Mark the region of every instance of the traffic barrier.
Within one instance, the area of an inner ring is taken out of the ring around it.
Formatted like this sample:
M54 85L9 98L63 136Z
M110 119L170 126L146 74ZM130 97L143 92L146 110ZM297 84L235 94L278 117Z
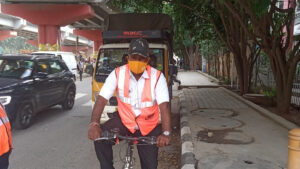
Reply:
M291 130L289 133L289 143L288 147L289 151L288 154L288 158L287 169L300 169L300 128L298 128Z

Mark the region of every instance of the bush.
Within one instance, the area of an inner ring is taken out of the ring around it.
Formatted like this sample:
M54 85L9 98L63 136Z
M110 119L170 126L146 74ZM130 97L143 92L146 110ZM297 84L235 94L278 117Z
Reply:
M267 89L263 89L263 94L269 98L272 99L276 97L276 89L272 88L265 88Z

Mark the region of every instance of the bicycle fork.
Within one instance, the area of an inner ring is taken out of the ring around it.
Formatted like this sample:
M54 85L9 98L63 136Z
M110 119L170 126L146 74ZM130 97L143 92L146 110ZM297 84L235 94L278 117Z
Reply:
M133 144L129 143L128 142L127 151L126 149L125 163L123 167L123 169L133 169L134 164L133 151Z

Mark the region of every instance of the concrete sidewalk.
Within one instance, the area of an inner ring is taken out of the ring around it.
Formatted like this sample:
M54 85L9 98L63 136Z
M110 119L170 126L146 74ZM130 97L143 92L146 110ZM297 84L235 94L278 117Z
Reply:
M203 86L207 86L212 85L210 86L215 86L218 84L214 83L213 84L213 80L207 77L202 75L196 71L180 71L182 72L178 72L177 78L181 81L181 86L199 86L199 85Z
M203 169L279 169L286 168L286 164L288 151L288 129L269 118L267 118L237 97L233 97L225 88L199 88L191 87L183 89L179 95L180 101L182 153L182 169L190 169L194 168ZM197 84L206 85L211 83L211 80L199 73L195 72L179 72L178 76L183 84L196 86Z

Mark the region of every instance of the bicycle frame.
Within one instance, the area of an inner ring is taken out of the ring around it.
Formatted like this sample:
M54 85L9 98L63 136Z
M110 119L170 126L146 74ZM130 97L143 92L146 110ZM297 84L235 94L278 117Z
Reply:
M119 139L125 140L127 145L126 151L125 160L123 167L123 169L133 169L134 163L133 153L134 145L155 145L156 143L156 137L138 137L122 136L117 134L119 133L115 132L110 133L112 132L104 131L106 132L103 132L101 137L100 138L93 140L95 141L106 140L111 141L116 140L117 145L119 141ZM139 142L143 142L145 144L139 144Z
M127 141L127 148L125 158L125 162L123 166L123 169L133 169L134 163L135 162L133 156L133 144L131 144L131 143Z

